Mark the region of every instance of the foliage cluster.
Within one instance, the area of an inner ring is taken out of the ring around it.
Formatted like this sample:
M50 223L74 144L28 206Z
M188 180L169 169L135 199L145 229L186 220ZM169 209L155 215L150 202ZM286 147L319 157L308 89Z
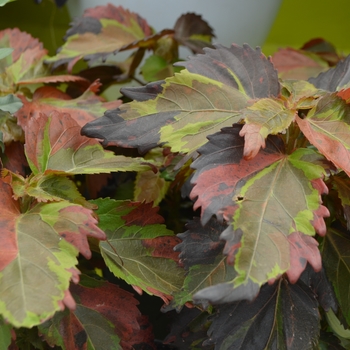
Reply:
M39 41L15 28L0 32L0 138L2 168L0 182L2 212L0 219L0 349L103 349L157 349L150 320L139 311L136 296L112 282L107 270L140 294L145 293L163 299L163 312L174 310L178 312L162 345L182 349L341 349L349 347L350 303L350 232L350 58L340 57L330 44L318 39L311 41L299 50L283 49L270 59L265 57L259 48L212 45L213 31L201 17L191 13L181 16L173 28L155 33L145 19L120 7L109 5L89 9L72 23L63 46L55 56L49 57ZM121 90L122 98L106 101L102 96L108 86L142 79L149 83ZM180 45L190 49L195 55L178 63ZM121 52L129 52L129 56L116 62Z

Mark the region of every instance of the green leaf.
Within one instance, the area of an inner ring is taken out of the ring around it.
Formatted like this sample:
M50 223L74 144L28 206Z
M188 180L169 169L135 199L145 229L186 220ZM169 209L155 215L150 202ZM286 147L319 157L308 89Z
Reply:
M0 319L0 350L8 350L11 343L11 332L12 326L9 324L5 323L3 319L1 317Z
M129 158L121 155L117 156L111 151L105 151L98 141L93 139L89 139L80 135L80 127L74 119L67 114L61 114L56 112L48 116L43 114L35 118L31 118L25 130L27 138L26 139L25 149L29 164L34 174L43 173L48 170L69 174L81 174L108 173L114 171L131 171L148 170L149 166L145 164L145 160L141 158Z
M11 94L1 97L0 98L0 110L11 113L12 114L14 113L21 108L23 104L19 98L12 94Z
M167 300L172 293L180 290L183 282L183 271L176 263L178 253L173 252L173 248L178 242L175 236L162 224L163 220L157 213L158 208L152 208L152 204L143 204L126 201L116 201L109 199L102 199L91 202L98 205L97 214L99 218L99 227L107 234L108 242L100 242L101 253L109 269L118 277L123 279L128 283L148 293L157 295Z
M0 0L0 7L1 7L10 2L16 1L14 0Z
M11 48L0 48L0 60L10 55L13 51L13 49ZM5 1L7 0L2 0Z

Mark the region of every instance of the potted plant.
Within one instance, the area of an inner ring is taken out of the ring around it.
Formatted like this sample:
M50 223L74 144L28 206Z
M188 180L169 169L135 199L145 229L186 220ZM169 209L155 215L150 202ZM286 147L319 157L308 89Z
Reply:
M0 31L1 192L2 212L0 219L0 349L56 348L137 349L177 348L182 349L281 349L348 348L349 344L349 204L349 58L340 57L325 41L313 40L300 50L284 49L269 59L259 49L246 45L212 45L208 39L208 25L193 14L181 16L181 26L154 34L146 21L122 8L109 6L90 9L67 32L66 43L54 57L49 57L39 41L15 28ZM109 101L102 97L104 86L132 80L147 48L154 51L152 58L142 66L143 78L150 78L148 84L121 89L122 98ZM198 53L171 68L180 44ZM131 52L126 59L116 64L105 60L109 53ZM201 22L204 34L188 30L193 20ZM161 307L164 313L159 323L149 311ZM119 29L118 46L108 35ZM287 59L294 64L292 72L284 64ZM289 80L298 67L299 80ZM165 322L168 328L158 331Z

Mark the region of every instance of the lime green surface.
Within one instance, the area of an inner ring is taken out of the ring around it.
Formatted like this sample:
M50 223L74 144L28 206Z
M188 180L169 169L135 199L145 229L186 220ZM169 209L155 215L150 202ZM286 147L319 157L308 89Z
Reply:
M275 52L278 48L288 46L298 48L311 39L319 37L326 39L334 45L338 51L346 54L350 54L350 0L284 0L274 23L263 47L263 53L268 54Z

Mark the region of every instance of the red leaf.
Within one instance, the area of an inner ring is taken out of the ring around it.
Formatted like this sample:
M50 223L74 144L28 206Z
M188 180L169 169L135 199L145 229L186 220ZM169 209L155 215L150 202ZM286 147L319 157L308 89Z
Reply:
M182 241L178 237L174 236L163 236L150 239L146 239L142 241L142 245L147 248L152 248L152 253L150 254L154 257L165 258L169 258L177 262L179 261L179 253L174 251L174 247Z
M1 190L0 201L2 210L0 220L0 272L17 256L18 250L15 222L17 218L20 213L19 205L17 201L13 200L12 196L13 196L12 190L10 185L6 183L0 178L0 192Z
M318 248L318 243L313 237L305 235L299 232L295 232L287 237L290 245L290 268L286 272L290 282L292 283L296 283L302 273L305 269L308 262L313 267L316 272L319 272L322 268L322 261L319 249Z
M129 206L132 207L136 207L130 213L122 217L123 220L125 220L125 225L130 226L134 225L141 226L156 224L162 224L164 221L163 217L158 214L159 207L152 207L152 203L147 203L140 205L140 203L130 203Z

